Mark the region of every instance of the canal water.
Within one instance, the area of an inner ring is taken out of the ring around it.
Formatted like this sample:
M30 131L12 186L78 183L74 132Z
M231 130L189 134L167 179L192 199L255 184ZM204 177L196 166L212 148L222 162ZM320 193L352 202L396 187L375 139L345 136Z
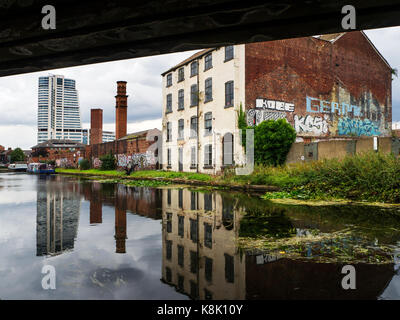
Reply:
M369 206L319 206L279 204L263 200L259 197L236 193L176 186L155 188L126 186L121 184L56 175L44 176L13 173L0 173L0 299L400 299L400 278L398 254L400 250L400 209ZM343 289L342 282L346 274L341 272L345 265L353 265L355 272L355 289ZM55 271L55 289L44 289L42 283L49 266Z

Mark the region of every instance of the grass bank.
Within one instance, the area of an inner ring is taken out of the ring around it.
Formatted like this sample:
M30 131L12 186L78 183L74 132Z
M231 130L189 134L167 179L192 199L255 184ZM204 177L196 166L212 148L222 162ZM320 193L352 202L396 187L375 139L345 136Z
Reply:
M140 171L134 172L127 178L124 172L116 171L102 171L94 169L81 171L76 169L56 169L60 173L113 177L137 180L163 180L172 182L224 187L240 190L261 191L268 191L263 197L267 199L293 199L308 200L312 199L323 200L345 199L375 202L400 203L400 159L391 154L383 154L372 152L348 157L341 160L334 159L294 164L279 167L265 166L255 166L253 173L249 175L235 175L234 170L226 170L223 174L218 176L196 173L161 171Z

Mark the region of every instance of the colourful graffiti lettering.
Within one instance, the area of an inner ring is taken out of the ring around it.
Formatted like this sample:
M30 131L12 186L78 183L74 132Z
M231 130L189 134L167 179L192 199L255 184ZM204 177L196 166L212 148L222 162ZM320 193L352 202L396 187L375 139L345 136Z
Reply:
M356 105L350 105L346 103L342 102L343 103L332 102L321 100L320 99L307 96L306 99L306 108L307 112L316 113L338 113L338 115L342 115L347 116L345 115L351 114L357 117L361 115L361 108Z
M297 133L311 133L316 135L327 134L328 132L328 123L325 118L317 116L313 117L309 115L303 116L294 115L294 123L295 129Z
M338 135L354 135L359 136L363 135L368 136L377 136L381 134L379 127L379 122L373 121L366 119L362 120L360 119L340 118L338 124Z

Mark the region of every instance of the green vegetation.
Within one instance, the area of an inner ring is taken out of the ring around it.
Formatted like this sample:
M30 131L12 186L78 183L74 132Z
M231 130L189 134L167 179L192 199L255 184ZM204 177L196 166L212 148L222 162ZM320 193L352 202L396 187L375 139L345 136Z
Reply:
M84 159L80 161L79 166L80 170L89 170L90 168L90 162L86 159Z
M131 177L140 178L156 178L175 179L179 179L199 181L210 181L213 179L211 175L206 174L196 173L180 172L166 171L158 171L147 170L143 171L136 171L130 174Z
M273 120L264 121L262 122L254 128L254 159L256 164L273 165L275 166L284 164L287 155L296 137L296 133L292 126L284 119L280 119L275 121Z
M278 175L274 175L277 179L282 190L288 192L290 197L303 199L316 198L321 199L340 198L398 203L400 202L400 159L391 154L384 154L372 152L359 155L351 156L347 157L342 160L333 159L289 166L282 168Z
M107 170L91 169L82 171L78 169L73 169L57 168L56 171L57 173L70 174L79 174L91 176L125 176L125 172L114 170Z
M10 155L11 159L10 158L11 163L20 162L18 161L23 161L25 160L25 156L23 151L19 148L17 148L13 150Z
M243 110L241 104L238 113L238 128L242 130L241 136L242 140L241 142L244 147L246 147L246 129L254 129L254 159L256 164L263 165L271 165L275 166L284 164L286 158L291 146L295 140L296 136L296 133L293 127L284 119L263 121L259 124L255 126L248 126L246 120L246 114Z
M99 158L102 161L101 166L101 170L106 171L111 170L115 170L116 168L116 160L113 154L110 151L110 153Z
M384 154L372 152L348 157L341 160L335 159L300 163L282 166L272 166L256 165L251 175L235 175L235 170L225 170L223 175L218 176L196 173L161 171L134 171L130 177L140 180L169 180L180 179L189 182L206 182L211 186L234 186L257 185L276 186L280 191L266 193L264 199L283 199L288 198L306 200L312 199L325 200L339 199L362 200L374 202L400 203L400 159L391 154ZM75 169L56 169L61 173L77 173L104 176L126 176L125 172L113 170L105 171L93 169L82 171Z

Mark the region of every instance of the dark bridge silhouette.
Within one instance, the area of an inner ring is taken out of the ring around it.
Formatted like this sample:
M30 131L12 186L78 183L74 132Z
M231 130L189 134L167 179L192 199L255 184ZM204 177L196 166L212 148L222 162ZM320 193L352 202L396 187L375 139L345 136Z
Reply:
M342 8L349 1L319 0L301 1L297 0L279 1L251 0L180 0L160 1L112 0L55 0L50 3L56 8L56 30L42 30L41 21L44 16L41 12L43 6L49 4L44 0L10 1L0 0L0 76L124 59L203 48L248 42L264 41L337 32L341 31ZM357 8L357 30L400 25L400 0L357 0L350 2Z

